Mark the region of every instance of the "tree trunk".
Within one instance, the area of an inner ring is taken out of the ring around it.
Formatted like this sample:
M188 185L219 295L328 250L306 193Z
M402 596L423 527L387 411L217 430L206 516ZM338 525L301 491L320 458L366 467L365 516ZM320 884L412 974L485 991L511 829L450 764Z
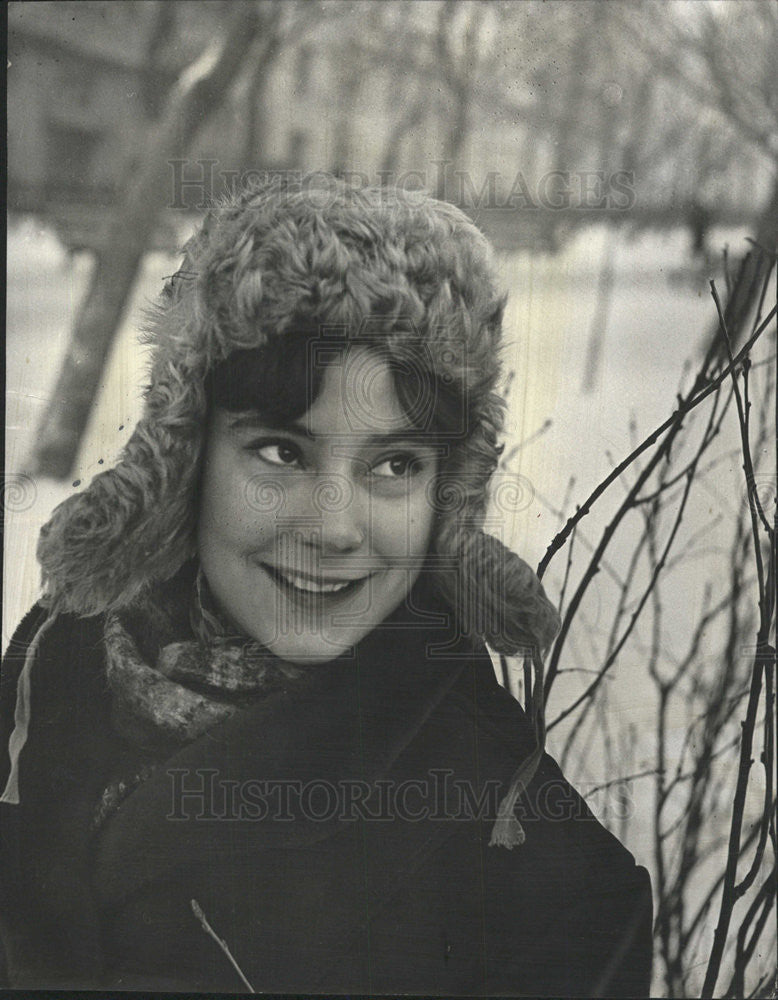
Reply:
M125 199L107 223L96 256L96 264L87 295L78 314L67 353L55 387L40 424L33 456L32 473L64 479L71 473L103 369L144 254L150 242L158 217L171 195L170 160L181 155L207 119L221 103L254 38L257 23L255 5L241 3L223 43L210 49L183 72L171 91L159 124L152 128L140 171L131 179Z
M281 21L285 11L276 5L267 8L267 13L262 28L263 39L258 51L251 57L256 60L249 79L246 96L245 132L241 157L241 165L246 172L268 163L268 155L266 150L268 125L266 91L272 69L281 51L282 37Z
M343 78L339 91L339 102L342 112L339 117L335 138L334 150L332 156L332 169L335 174L341 174L351 170L355 166L353 153L354 149L354 114L363 80L361 59L356 66L352 65Z
M269 158L266 151L267 135L267 123L265 91L269 77L270 66L265 67L261 60L252 76L246 97L245 130L243 138L243 147L240 160L243 170L247 172L267 163Z
M164 104L168 89L175 75L170 72L165 63L165 53L174 35L176 24L176 6L166 0L156 0L151 13L152 19L151 29L149 33L146 66L141 82L141 98L145 113L150 120L157 121L164 108Z
M436 42L440 64L444 67L448 86L454 102L454 108L444 142L443 157L436 187L436 197L445 200L449 194L448 180L452 172L462 168L461 159L471 127L471 106L473 95L473 84L477 76L479 38L483 19L483 9L478 6L468 7L469 19L464 39L464 49L461 59L454 54L452 29L456 6L450 3L442 8L439 16Z
M423 120L426 108L426 104L424 100L416 98L413 102L408 104L400 116L393 125L386 140L381 158L381 173L391 179L397 174L400 164L400 153L402 142L412 129L418 126Z

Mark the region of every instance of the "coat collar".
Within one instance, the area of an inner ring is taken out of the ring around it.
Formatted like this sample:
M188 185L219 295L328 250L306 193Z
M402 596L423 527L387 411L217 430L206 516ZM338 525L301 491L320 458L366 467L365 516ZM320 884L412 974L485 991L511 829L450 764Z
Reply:
M278 819L281 799L273 792L268 816L261 820L242 819L234 808L234 789L258 788L261 782L293 783L294 789L317 781L337 790L352 782L374 783L383 777L457 682L476 651L470 641L456 635L447 614L426 602L423 610L406 607L372 632L352 652L325 666L306 685L280 692L238 712L171 756L127 798L103 830L97 855L96 883L104 897L121 897L175 866L209 858L219 837L229 835L231 852L307 845L334 835L349 822L338 815L322 821L302 814L297 801L287 800L286 821Z

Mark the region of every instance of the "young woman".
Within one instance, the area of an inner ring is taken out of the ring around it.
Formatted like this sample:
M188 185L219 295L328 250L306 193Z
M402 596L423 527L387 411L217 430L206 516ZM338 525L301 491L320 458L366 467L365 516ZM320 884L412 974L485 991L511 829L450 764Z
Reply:
M183 267L169 282L150 323L155 350L145 412L119 463L57 509L39 539L44 591L11 643L3 675L2 921L8 980L12 986L239 992L484 994L647 995L650 975L651 897L647 874L595 819L544 751L539 683L530 718L496 680L486 647L539 660L557 628L557 615L529 567L482 529L489 482L498 462L501 419L498 382L502 305L486 240L460 211L420 193L355 189L319 175L301 182L256 186L215 209L187 246Z

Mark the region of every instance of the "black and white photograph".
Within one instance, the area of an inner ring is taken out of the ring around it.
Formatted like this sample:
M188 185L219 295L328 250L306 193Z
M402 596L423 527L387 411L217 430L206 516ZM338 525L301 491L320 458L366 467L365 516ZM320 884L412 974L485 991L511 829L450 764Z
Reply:
M778 3L762 0L26 0L7 5L7 234L0 763L0 990L198 995L761 998L778 996L775 696L778 493Z

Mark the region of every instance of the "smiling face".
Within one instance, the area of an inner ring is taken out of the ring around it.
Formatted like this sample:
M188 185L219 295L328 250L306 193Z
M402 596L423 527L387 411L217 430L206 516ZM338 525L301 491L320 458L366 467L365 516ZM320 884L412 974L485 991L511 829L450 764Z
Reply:
M398 399L387 361L362 346L345 352L326 366L317 396L307 412L295 420L271 421L260 413L214 408L207 436L198 525L198 550L203 571L222 610L243 630L289 662L328 662L358 642L398 606L416 580L430 545L434 514L430 498L438 460L434 442L414 431Z

